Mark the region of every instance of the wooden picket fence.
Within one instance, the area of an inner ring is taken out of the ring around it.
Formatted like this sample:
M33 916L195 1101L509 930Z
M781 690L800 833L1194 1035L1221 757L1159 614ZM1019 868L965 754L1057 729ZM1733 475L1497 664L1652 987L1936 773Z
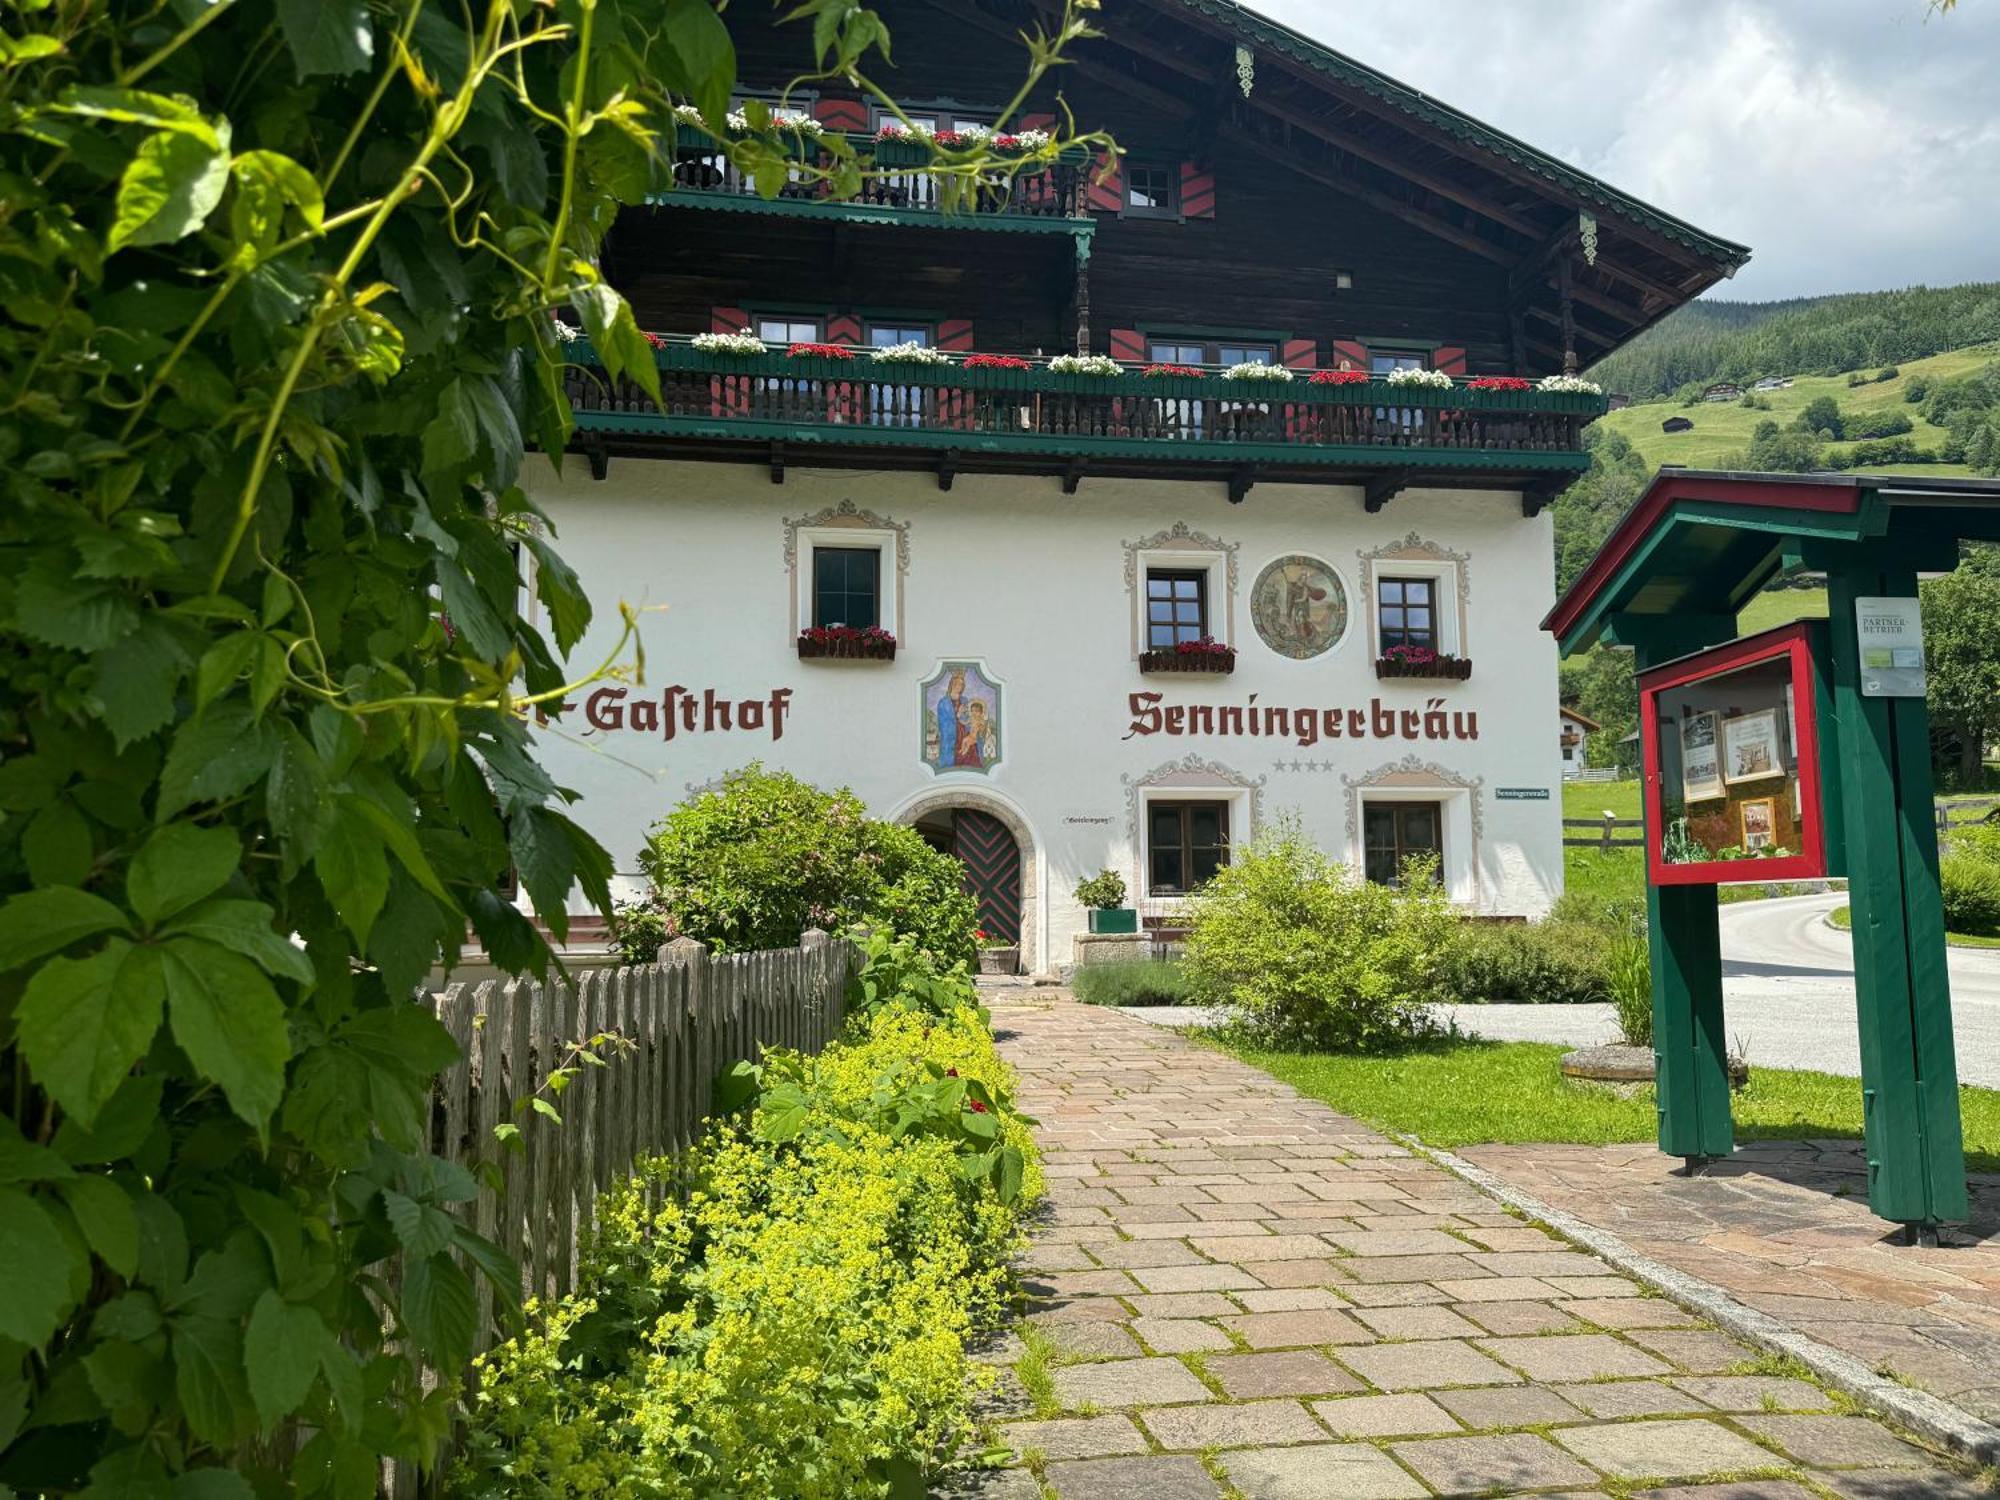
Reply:
M433 1151L467 1167L498 1160L504 1175L498 1191L484 1185L471 1207L474 1228L506 1249L522 1267L524 1294L547 1298L576 1290L578 1234L589 1225L597 1194L626 1175L635 1159L681 1151L697 1142L710 1112L714 1080L723 1069L773 1046L817 1052L838 1036L855 949L814 930L796 948L713 957L691 940L671 944L656 965L582 970L571 983L500 981L451 985L435 997L437 1015L461 1048L461 1060L444 1076L433 1102ZM600 1035L621 1039L598 1048L605 1066L580 1065L559 1094L545 1088L552 1070L576 1065L576 1046ZM477 1348L487 1347L496 1329L490 1287L481 1284ZM495 1131L506 1123L519 1127L519 1149L501 1146ZM559 1123L526 1104L531 1097L544 1098L561 1117Z

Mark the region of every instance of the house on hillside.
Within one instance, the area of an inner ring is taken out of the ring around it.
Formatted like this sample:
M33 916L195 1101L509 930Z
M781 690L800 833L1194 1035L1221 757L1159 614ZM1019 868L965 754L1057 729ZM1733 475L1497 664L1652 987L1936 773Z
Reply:
M1695 424L1692 419L1683 415L1677 415L1664 420L1661 425L1663 433L1670 434L1684 433L1693 430Z
M1633 404L1632 398L1628 394L1620 393L1612 393L1607 396L1608 410L1615 411L1626 409Z
M1555 648L1536 623L1553 596L1551 498L1588 466L1583 429L1606 405L1592 394L1463 387L1470 376L1552 374L1593 364L1742 264L1749 253L1234 3L1128 0L1016 119L997 118L1024 70L1019 0L885 1L899 97L922 130L1049 129L1066 103L1084 127L1114 132L1122 158L1049 160L946 216L923 138L884 138L881 108L826 79L785 102L874 160L861 202L834 202L803 180L766 199L698 125L679 130L674 183L609 230L602 266L657 338L664 404L601 381L587 340L568 342L577 425L562 473L538 462L523 480L600 609L574 661L601 660L618 637L617 600L668 608L643 617L646 679L587 685L540 737L540 754L636 894L642 831L678 801L753 760L859 796L961 856L987 932L1017 941L1030 971L1066 967L1087 914L1069 895L1080 876L1116 869L1156 927L1275 815L1296 811L1313 838L1374 880L1395 881L1409 856L1435 854L1451 898L1468 912L1532 916L1561 886L1560 801L1520 794L1552 786L1546 727L1556 701ZM802 69L806 40L739 5L728 9L746 93L768 100ZM1450 376L1455 389L1385 383L1405 368ZM1049 363L1053 354L1094 356L1083 374ZM1373 381L1314 383L1344 365Z
M1755 383L1754 390L1758 392L1767 392L1791 388L1793 384L1792 378L1784 377L1767 376L1760 379Z
M1601 724L1566 705L1559 707L1559 752L1563 779L1573 779L1586 767L1585 744L1587 735L1601 730Z
M1739 401L1744 393L1741 386L1732 382L1719 382L1708 386L1703 390L1702 401L1710 403L1721 403Z

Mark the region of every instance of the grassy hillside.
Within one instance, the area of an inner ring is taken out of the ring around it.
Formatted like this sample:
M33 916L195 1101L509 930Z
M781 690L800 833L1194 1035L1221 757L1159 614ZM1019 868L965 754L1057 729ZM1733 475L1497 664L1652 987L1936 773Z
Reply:
M1594 367L1590 374L1607 388L1641 399L1678 393L1681 387L1721 380L1750 381L1761 375L1843 371L1904 363L2000 337L2000 283L1989 282L1937 288L1917 287L1760 303L1703 300L1687 305Z
M1991 343L1901 364L1896 379L1849 388L1845 376L1798 376L1789 389L1759 393L1771 402L1769 411L1733 403L1699 403L1687 407L1674 400L1647 401L1607 415L1598 424L1627 438L1649 469L1668 464L1697 468L1716 467L1726 455L1746 449L1758 424L1769 419L1787 427L1816 396L1831 396L1844 411L1860 414L1886 410L1903 410L1916 424L1915 436L1925 447L1936 447L1944 434L1922 422L1919 408L1903 401L1910 382L1921 375L1933 383L1973 374L2000 356L2000 343ZM1883 471L1939 476L1970 474L1964 465L1883 465ZM1695 423L1693 431L1666 435L1660 424L1675 416L1685 416ZM1830 452L1843 452L1852 445L1833 444Z

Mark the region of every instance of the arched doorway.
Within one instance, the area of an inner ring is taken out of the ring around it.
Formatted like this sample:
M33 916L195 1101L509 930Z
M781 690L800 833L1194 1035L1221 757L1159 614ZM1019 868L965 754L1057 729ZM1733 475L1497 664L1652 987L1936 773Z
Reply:
M897 813L898 819L914 827L931 845L958 858L964 868L965 886L978 904L980 926L990 935L1020 944L1023 971L1039 971L1039 909L1032 833L1016 811L997 797L968 789L927 795Z

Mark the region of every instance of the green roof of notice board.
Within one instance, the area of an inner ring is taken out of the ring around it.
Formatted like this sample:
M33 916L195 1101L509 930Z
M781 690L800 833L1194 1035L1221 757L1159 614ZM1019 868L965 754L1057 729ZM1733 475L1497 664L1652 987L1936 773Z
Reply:
M1735 268L1750 259L1749 247L1707 233L1482 122L1282 24L1230 0L1165 0L1166 4L1203 16L1246 44L1267 49L1354 88L1475 148L1504 158L1560 190Z

